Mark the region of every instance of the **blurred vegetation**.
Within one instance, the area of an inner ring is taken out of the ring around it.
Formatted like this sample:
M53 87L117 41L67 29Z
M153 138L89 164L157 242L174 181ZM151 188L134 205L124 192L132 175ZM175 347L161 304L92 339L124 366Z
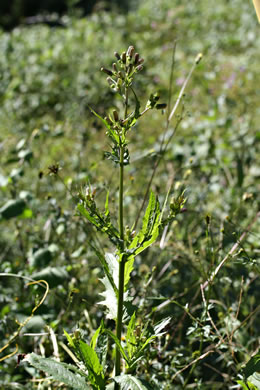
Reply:
M245 239L221 270L206 297L212 306L210 312L218 331L214 330L205 313L199 287L222 260L256 216L259 209L260 89L259 57L260 43L257 20L251 3L240 0L220 0L211 7L205 1L143 0L136 9L125 15L114 12L99 11L85 18L63 17L65 27L57 28L45 25L19 26L8 32L0 32L0 205L1 211L0 272L47 280L51 288L49 295L18 338L19 352L39 351L49 357L54 350L46 325L53 329L59 341L64 341L63 330L83 329L87 338L103 316L102 307L97 304L102 287L98 280L102 275L97 261L88 244L92 239L100 249L109 250L109 244L75 213L77 193L88 186L96 187L97 199L103 202L108 187L116 210L117 182L112 164L104 161L103 152L107 147L102 126L90 113L88 104L102 115L112 106L119 108L117 96L110 92L99 70L102 65L112 64L114 51L122 51L132 43L145 59L145 68L136 87L145 102L151 93L158 91L165 101L169 100L170 78L174 48L177 41L174 63L171 107L175 102L183 82L197 54L203 52L203 60L196 69L186 91L184 105L178 113L183 115L183 119L158 169L152 186L162 202L169 188L179 191L186 188L187 210L169 230L163 245L156 245L137 259L137 266L133 273L132 293L140 309L140 322L168 314L173 316L173 325L162 345L153 345L146 360L140 363L140 374L160 389L182 388L213 389L228 389L235 385L242 366L257 349L259 342L259 246L259 220L252 224ZM129 186L125 194L127 209L126 221L131 227L139 209L160 148L160 142L166 126L166 116L159 112L137 124L131 140L132 165L126 172ZM0 350L17 328L16 320L23 321L31 312L37 296L43 294L39 286L26 287L25 280L11 277L0 277ZM16 366L16 356L0 362L1 377L0 388L35 389L38 385L30 381L37 374L32 368ZM226 339L221 348L178 375L173 384L171 379L176 372L217 343L219 335ZM61 166L60 179L51 176L49 167L57 163ZM183 309L187 303L194 317L204 325L201 329ZM47 335L30 337L24 334L46 331ZM171 134L177 119L170 124L166 138ZM0 357L16 348L13 343ZM60 347L60 354L67 360L66 352Z
M11 0L8 2L0 2L0 25L5 29L11 29L22 23L27 24L36 24L41 23L53 26L62 26L63 24L62 16L67 14L77 16L87 15L93 12L97 12L103 10L109 10L113 9L118 11L125 12L135 4L135 0L86 0L40 0L36 1L32 0Z

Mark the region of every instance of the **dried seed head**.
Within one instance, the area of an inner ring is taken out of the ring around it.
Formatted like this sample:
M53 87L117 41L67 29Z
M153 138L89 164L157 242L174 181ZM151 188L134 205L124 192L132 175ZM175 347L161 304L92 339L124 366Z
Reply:
M114 54L118 61L119 59L120 61L120 56L118 52L114 52Z
M131 47L130 45L127 51L127 55L126 53L127 57L129 57L131 59L134 53L134 48L131 44Z
M101 70L103 72L109 75L110 76L114 75L112 74L114 73L110 70L106 68L102 67Z

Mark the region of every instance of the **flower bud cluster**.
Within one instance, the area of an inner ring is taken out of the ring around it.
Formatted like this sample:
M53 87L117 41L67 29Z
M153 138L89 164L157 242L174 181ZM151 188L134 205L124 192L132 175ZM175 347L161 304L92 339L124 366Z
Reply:
M129 87L132 83L134 74L139 72L143 69L143 65L144 59L140 57L139 53L135 52L135 48L131 45L125 53L125 51L120 54L117 52L114 53L117 61L112 64L112 70L102 67L100 70L108 75L107 80L108 83L113 90L120 92L122 87Z
M181 194L176 197L172 197L170 202L170 206L171 212L173 215L177 215L178 214L184 210L183 208L186 202L186 199L184 195L185 191L184 190Z

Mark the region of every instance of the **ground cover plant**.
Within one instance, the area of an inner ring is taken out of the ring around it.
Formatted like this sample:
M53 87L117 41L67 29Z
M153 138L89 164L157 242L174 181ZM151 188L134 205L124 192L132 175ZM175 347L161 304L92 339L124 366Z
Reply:
M184 209L168 226L161 226L157 241L150 248L136 256L128 286L131 303L139 308L130 324L131 313L123 319L140 339L146 325L144 337L148 338L163 318L172 318L168 325L160 330L163 334L146 345L143 356L132 370L124 362L122 371L138 378L144 386L162 389L200 388L205 389L258 387L259 303L259 167L258 49L257 28L252 6L240 1L231 2L220 1L213 12L202 0L194 4L163 1L159 8L150 1L144 1L137 11L124 17L111 14L94 15L87 20L69 20L66 29L51 30L47 27L19 28L9 34L1 33L1 126L1 256L1 388L68 388L52 378L38 369L51 365L40 358L49 357L55 370L63 361L71 371L70 380L74 381L80 352L72 350L75 345L98 347L107 340L109 344L104 380L108 384L113 376L115 341L114 321L104 317L103 305L97 305L104 289L99 281L104 275L97 259L97 252L107 260L115 245L75 211L81 195L82 205L103 210L109 189L110 224L117 228L118 196L118 178L116 174L117 149L106 154L112 161L105 160L103 150L109 148L104 132L105 125L90 111L89 106L103 118L109 113L114 122L113 110L122 112L122 103L100 74L99 66L113 64L113 50L124 51L126 39L145 57L144 69L138 74L134 85L141 107L145 107L149 96L158 90L162 101L169 103L163 114L156 109L139 119L129 134L130 165L125 165L124 213L127 224L125 235L131 240L131 232L147 191L147 198L136 227L136 233L142 229L142 219L152 190L162 207L169 187L175 200L187 199ZM166 119L175 103L198 52L204 52L203 60L192 75L175 117L165 134ZM35 358L36 369L23 362L17 365L16 342L21 353ZM50 290L43 301L46 283L25 285L32 280L47 280ZM122 348L129 344L126 327L121 340ZM167 150L162 155L161 144L170 140ZM136 112L136 100L130 92L130 102ZM172 58L175 51L174 66L170 83ZM180 118L179 126L172 139L171 135ZM72 339L69 346L63 331ZM99 359L102 351L95 349ZM179 38L175 50L175 38Z

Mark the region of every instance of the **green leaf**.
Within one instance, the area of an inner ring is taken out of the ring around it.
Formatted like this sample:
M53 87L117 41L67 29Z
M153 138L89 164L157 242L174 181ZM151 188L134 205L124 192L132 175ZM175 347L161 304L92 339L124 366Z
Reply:
M20 199L16 199L18 200L10 200L4 205L0 208L0 214L4 219L8 220L12 218L16 217L23 214L25 207L26 209L26 204L24 200Z
M88 106L91 111L96 117L102 121L106 128L107 128L108 132L107 132L110 139L117 145L119 144L119 136L117 134L105 119L104 119L98 114L89 106Z
M98 228L100 228L100 224L98 224L94 216L92 216L89 212L84 206L82 203L79 203L77 206L77 208L82 215L83 216L89 220L92 224Z
M158 199L155 196L153 192L151 192L148 205L145 214L143 218L143 223L141 231L137 235L133 240L130 245L128 249L132 250L133 255L135 256L140 253L155 242L159 234L160 218L160 208Z
M248 390L248 387L247 386L243 381L239 380L237 382L241 387L242 385L243 390Z
M129 359L119 340L114 333L107 329L105 329L105 332L112 338L119 350L122 356L125 360L127 363L127 364L129 363Z
M108 349L108 335L104 332L102 332L99 336L97 340L96 347L95 349L97 354L99 358L99 360L103 367L107 366L106 365L106 360Z
M258 350L257 354L256 354L252 357L251 358L247 363L243 370L243 374L245 378L246 379L253 374L258 371L260 371L260 350Z
M90 344L91 348L94 350L99 336L101 331L102 331L103 327L104 327L103 322L103 320L101 324L95 332L93 336L92 337Z
M131 359L137 347L135 332L136 322L136 317L135 312L134 312L131 318L127 327L126 340L126 342L128 354L130 358Z
M51 262L52 258L52 254L49 248L41 248L34 252L31 258L30 259L30 263L33 267L40 268L47 267L47 265Z
M36 280L42 279L47 281L50 287L51 288L55 287L59 285L64 284L65 281L69 279L69 275L66 270L62 267L48 267L36 273L32 273L32 278Z
M24 361L28 361L34 367L45 372L53 377L53 379L63 383L68 386L72 387L73 389L80 390L90 390L90 386L87 386L86 380L82 377L83 373L78 369L74 366L67 364L58 362L52 359L48 358L44 358L33 353L26 355Z
M134 268L134 260L135 260L134 256L129 256L127 259L125 266L125 270L124 283L124 287L126 291L126 288L130 279L130 275Z
M114 378L115 381L120 384L121 388L121 390L130 390L128 389L135 390L149 390L152 388L147 383L140 379L138 379L135 377L131 375L122 375Z
M254 374L249 377L248 376L247 382L250 388L250 389L255 390L259 390L260 388L260 373L255 372Z
M77 206L78 211L92 224L100 231L104 233L108 236L112 243L118 246L120 237L118 231L115 226L113 226L109 220L110 219L105 216L107 215L102 215L98 209L94 204L93 210L90 209L90 211L85 207L83 203L79 203Z
M74 342L71 336L64 330L63 330L69 344L72 348L76 349L75 343Z
M78 344L80 349L81 355L85 364L89 370L98 375L102 374L103 370L102 366L99 361L98 357L95 351L87 344L82 340L81 341L80 339Z
M105 206L105 214L106 218L109 218L110 213L109 210L109 191L107 191Z

